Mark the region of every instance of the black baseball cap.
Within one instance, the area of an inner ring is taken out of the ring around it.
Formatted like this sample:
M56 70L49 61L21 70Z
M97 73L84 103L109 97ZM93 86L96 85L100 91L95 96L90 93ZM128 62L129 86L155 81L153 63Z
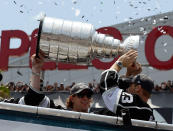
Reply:
M144 74L140 74L138 75L137 75L132 79L132 83L141 85L142 88L148 92L151 93L153 88L154 88L154 83L152 79Z
M70 91L70 95L78 94L79 93L85 90L88 90L89 92L89 93L93 94L93 92L89 87L87 84L83 83L76 83L78 84L73 85Z

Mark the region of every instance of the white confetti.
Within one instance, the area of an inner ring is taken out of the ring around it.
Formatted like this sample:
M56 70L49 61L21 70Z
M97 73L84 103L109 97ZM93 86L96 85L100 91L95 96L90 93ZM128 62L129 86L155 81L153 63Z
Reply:
M129 25L131 22L132 21L128 21ZM127 18L126 18L127 20L129 19Z
M166 34L166 30L165 32L162 28L164 27L160 26L162 27L158 27L158 31L159 31L164 34Z
M158 19L161 21L164 21L164 19L162 18Z
M143 34L146 35L147 33L147 31L143 31Z
M75 11L75 16L79 16L80 12L79 8L78 10L77 8Z
M146 19L143 18L139 21L144 21Z
M167 20L168 18L168 16L164 16L164 19Z
M156 24L156 20L153 20L153 24Z
M40 20L44 17L46 16L45 12L40 12L39 14L34 17L34 19L39 20Z
M166 41L163 45L164 47L167 46L167 45Z
M147 67L152 70L153 70L153 67Z
M140 44L144 44L144 41L142 40L140 40Z
M164 49L164 52L167 53L167 49Z
M152 18L148 18L147 21L150 21L151 19Z
M144 27L140 27L140 30L141 32L145 30Z

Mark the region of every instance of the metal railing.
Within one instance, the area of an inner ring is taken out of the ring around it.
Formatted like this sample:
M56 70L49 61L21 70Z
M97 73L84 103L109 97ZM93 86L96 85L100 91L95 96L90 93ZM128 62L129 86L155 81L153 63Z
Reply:
M113 125L123 125L123 121L122 118L118 117L114 117L110 116L99 115L87 113L76 112L72 111L53 109L40 107L24 105L15 104L0 102L0 109L3 110L18 111L20 112L31 113L39 115L46 115L59 117L70 118L79 120L86 120L90 121L101 122ZM173 125L171 124L160 123L156 122L144 121L140 120L136 120L132 119L132 126L143 127L151 128L156 129L173 130Z

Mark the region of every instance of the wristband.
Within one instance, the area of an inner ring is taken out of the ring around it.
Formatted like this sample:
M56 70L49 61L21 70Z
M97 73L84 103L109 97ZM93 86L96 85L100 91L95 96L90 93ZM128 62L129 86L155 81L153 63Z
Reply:
M123 65L121 61L116 61L116 63L120 69L121 67L122 69Z

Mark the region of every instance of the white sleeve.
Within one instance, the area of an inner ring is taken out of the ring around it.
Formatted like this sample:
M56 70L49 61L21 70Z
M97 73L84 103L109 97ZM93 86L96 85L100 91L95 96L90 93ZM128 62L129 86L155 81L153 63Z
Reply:
M119 101L122 91L123 90L117 87L114 87L104 92L102 95L103 100L107 108L111 111L115 113L116 113L117 108Z

